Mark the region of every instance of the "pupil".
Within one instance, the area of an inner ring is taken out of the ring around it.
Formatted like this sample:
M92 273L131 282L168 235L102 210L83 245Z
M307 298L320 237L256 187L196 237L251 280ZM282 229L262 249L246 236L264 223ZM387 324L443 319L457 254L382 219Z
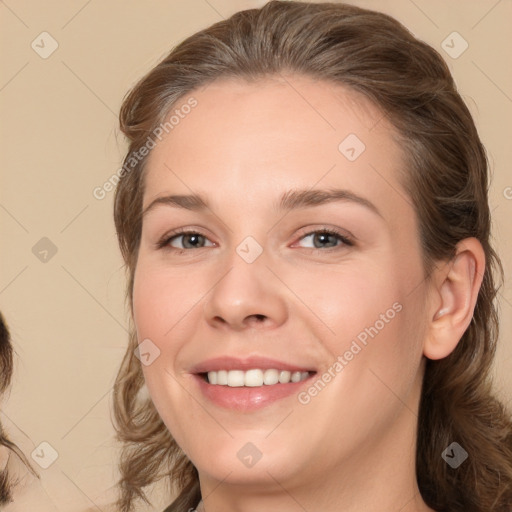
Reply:
M195 235L187 235L184 239L184 244L182 244L186 247L188 246L194 248L198 246L197 243L199 242L202 237L202 235L198 235L194 234Z
M329 237L335 238L333 237L335 236L329 233L322 233L316 235L318 240L320 240L320 244L316 244L315 242L315 247L325 247L325 245L320 245L323 243L328 243L329 241ZM331 242L331 246L335 245L335 239L332 244Z

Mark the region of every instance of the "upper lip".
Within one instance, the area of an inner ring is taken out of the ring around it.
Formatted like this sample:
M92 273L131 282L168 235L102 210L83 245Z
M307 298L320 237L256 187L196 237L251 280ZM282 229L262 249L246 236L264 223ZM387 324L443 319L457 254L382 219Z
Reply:
M240 358L228 356L224 356L206 360L197 364L191 369L191 373L199 374L212 371L227 370L242 370L246 371L252 369L262 369L260 370L272 369L292 371L307 371L314 372L315 370L308 366L292 364L275 359L265 357L253 356L245 358Z

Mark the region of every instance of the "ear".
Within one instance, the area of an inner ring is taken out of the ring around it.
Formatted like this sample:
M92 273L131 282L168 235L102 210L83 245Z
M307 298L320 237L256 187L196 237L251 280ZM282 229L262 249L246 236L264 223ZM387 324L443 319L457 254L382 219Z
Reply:
M426 357L434 360L441 359L449 355L456 347L471 322L479 291L483 278L485 267L485 254L481 244L476 238L467 238L457 244L455 257L436 269L430 279L433 287L432 292L432 304L427 335L425 339L423 352Z

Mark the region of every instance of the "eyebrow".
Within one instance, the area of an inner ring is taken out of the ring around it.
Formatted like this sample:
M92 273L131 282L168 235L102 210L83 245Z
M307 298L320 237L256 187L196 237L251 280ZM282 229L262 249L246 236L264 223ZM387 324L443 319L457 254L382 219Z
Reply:
M312 207L334 202L351 202L363 206L382 218L381 212L371 201L348 190L340 189L305 189L303 190L292 190L288 191L282 195L278 203L274 203L274 208L277 212L293 210ZM189 195L170 195L159 197L152 201L143 211L143 217L158 205L162 205L194 211L203 211L210 208L207 199L197 194Z

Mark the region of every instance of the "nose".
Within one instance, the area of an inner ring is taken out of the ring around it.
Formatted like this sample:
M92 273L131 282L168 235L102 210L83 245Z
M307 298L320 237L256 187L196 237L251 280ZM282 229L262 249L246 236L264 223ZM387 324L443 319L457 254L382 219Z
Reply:
M286 322L288 311L284 286L266 266L265 259L262 254L255 262L247 263L236 254L229 262L231 266L207 296L203 305L203 309L208 323L214 328L229 329L240 331L250 327L257 328L274 328Z

